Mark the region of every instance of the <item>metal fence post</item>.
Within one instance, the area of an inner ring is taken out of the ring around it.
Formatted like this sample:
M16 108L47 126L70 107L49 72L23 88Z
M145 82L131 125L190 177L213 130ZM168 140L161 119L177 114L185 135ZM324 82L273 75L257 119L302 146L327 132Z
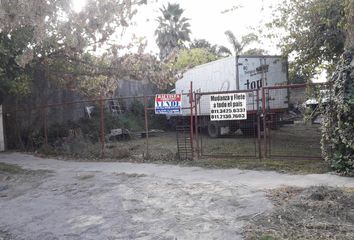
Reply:
M148 130L149 132L148 125L148 120L147 99L145 95L144 97L144 110L145 126L145 132L146 148L146 156L144 157L148 158L149 156L149 135Z
M257 133L258 149L258 156L261 161L262 155L261 138L261 129L260 112L260 105L259 100L260 102L259 94L259 90L256 91L257 105Z
M263 121L263 129L264 145L264 158L268 157L267 156L267 132L266 115L266 103L265 90L266 89L262 88L262 105Z
M196 144L197 158L201 157L200 156L199 149L199 135L198 130L199 132L198 123L198 112L197 107L198 109L197 101L198 103L197 93L194 93L194 107L195 117L194 121L195 125L195 136Z
M193 120L193 82L190 82L190 92L189 96L190 106L190 134L191 152L191 157L193 161L194 159L194 143L193 145L194 137Z
M102 94L101 93L100 100L100 134L101 150L101 157L105 156L104 155L105 136L104 121L104 102Z
M4 151L5 149L5 140L4 136L5 136L4 132L3 117L3 113L1 101L0 99L0 152ZM0 93L1 95L1 91Z
M47 108L45 108L47 107L43 108L43 122L44 126L43 124L44 130L44 143L46 147L48 144L48 130L47 115Z
M202 140L203 138L201 133L200 138L200 143L199 143L198 143L200 147L199 154L201 158L203 155L203 140ZM199 109L198 112L201 113L201 101L199 101L198 104L197 103ZM201 100L202 95L200 94L198 94ZM197 141L199 142L199 140Z

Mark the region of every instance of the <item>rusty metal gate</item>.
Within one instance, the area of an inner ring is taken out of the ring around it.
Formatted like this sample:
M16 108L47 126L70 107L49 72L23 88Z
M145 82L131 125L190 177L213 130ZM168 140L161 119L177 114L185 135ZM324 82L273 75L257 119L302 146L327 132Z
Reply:
M218 157L242 157L261 158L260 123L260 103L259 91L255 90L247 90L244 91L210 92L195 92L196 111L195 112L195 121L197 140L197 150L199 156ZM227 105L229 100L224 101L225 106L220 107L218 110L211 110L211 101L218 96L238 96L243 94L246 96L245 110L246 114L245 119L239 120L230 120L239 113L237 108L228 108ZM214 114L222 114L219 116Z
M306 93L306 84L299 84L296 85L264 87L262 90L262 108L265 121L263 123L265 131L263 142L264 142L264 156L271 158L277 157L286 158L297 158L302 159L321 158L321 150L320 141L321 137L320 122L314 121L313 116L317 109L306 108L305 103L307 98ZM280 96L286 96L286 99L279 97Z

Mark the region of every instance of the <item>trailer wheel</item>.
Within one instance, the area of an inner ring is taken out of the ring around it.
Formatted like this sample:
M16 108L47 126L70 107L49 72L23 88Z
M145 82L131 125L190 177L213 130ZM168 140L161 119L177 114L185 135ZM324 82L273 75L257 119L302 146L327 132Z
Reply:
M281 118L281 114L277 113L276 113L272 115L270 115L270 129L274 130L278 130L280 127Z
M220 128L216 122L209 122L208 125L208 134L211 138L215 138L219 137L220 133Z

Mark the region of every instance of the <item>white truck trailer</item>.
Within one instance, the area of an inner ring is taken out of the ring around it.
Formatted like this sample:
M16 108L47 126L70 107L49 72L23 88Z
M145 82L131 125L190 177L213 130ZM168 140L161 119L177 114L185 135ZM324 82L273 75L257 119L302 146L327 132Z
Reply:
M177 81L175 87L176 93L188 93L190 90L190 82L193 82L193 91L204 93L213 92L217 92L251 90L255 90L260 89L264 86L288 85L288 68L287 59L280 56L231 56L225 58L198 66L185 72L182 78ZM207 94L200 97L200 109L198 106L198 116L201 127L208 127L208 132L211 137L216 137L223 133L228 133L227 129L221 130L230 126L230 121L210 121L210 95ZM288 92L285 88L275 91L271 91L271 95L267 96L267 106L269 110L280 113L288 108ZM255 105L255 92L249 92L247 95L247 120L256 119L257 101ZM242 129L249 127L250 121L239 121L235 125ZM185 96L182 100L182 106L189 106L189 99ZM190 115L190 110L184 110L182 115L186 116ZM260 94L260 102L261 100L261 92Z

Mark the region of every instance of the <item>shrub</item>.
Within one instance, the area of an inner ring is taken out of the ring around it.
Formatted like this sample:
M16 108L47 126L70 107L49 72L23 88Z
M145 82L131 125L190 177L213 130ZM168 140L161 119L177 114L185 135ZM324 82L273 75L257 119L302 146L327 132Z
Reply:
M352 55L347 52L339 64L331 80L331 89L329 102L322 106L322 111L324 116L324 120L322 126L322 138L321 142L322 146L322 152L324 159L330 163L332 168L339 172L347 174L354 174L354 68L351 64L352 59Z

